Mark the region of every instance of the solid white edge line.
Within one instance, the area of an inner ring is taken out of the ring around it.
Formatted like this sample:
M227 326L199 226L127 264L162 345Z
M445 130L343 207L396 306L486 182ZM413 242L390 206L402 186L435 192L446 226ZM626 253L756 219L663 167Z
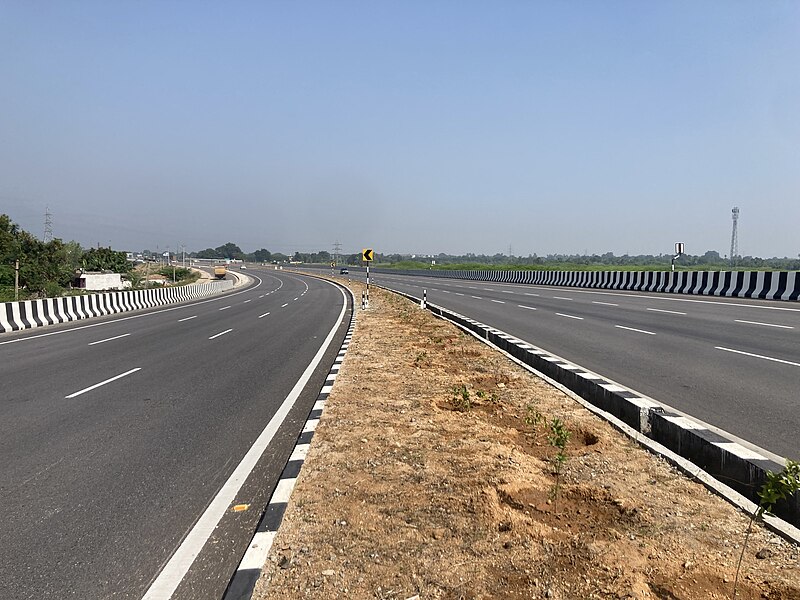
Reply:
M231 328L216 334L208 338L210 340L212 340L228 333L234 330Z
M130 335L130 333L125 333L127 334L124 334L109 338L89 343L88 346L99 344L110 341L126 337Z
M98 383L79 391L69 395L65 396L65 399L71 399L85 393L93 390L114 381L131 374L141 370L141 368L135 368L126 372Z
M752 357L758 358L787 365L796 366L800 367L800 363L785 360L752 353L747 352L718 346L715 349Z
M629 327L619 325L615 325L616 328L618 328L639 333L651 335L656 335L656 333Z
M242 486L276 433L313 374L331 343L346 312L347 306L347 298L343 290L338 288L344 300L342 309L332 328L315 356L270 421L208 507L146 592L141 600L168 600L182 580Z
M749 324L758 325L777 328L790 329L794 329L794 326L789 326L759 322L750 321L746 320L734 319L735 322Z

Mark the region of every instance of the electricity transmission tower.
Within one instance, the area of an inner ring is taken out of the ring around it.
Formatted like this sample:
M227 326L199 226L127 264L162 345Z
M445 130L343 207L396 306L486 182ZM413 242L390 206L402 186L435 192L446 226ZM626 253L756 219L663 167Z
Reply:
M732 212L732 229L730 255L730 262L731 266L736 266L736 259L738 255L738 234L737 229L739 214L739 207L733 207Z
M45 217L44 232L44 236L43 240L45 244L53 240L52 219L52 215L49 211L49 207L46 207Z
M340 253L341 247L341 243L337 241L333 243L334 255L334 263L338 265L339 264L338 257Z

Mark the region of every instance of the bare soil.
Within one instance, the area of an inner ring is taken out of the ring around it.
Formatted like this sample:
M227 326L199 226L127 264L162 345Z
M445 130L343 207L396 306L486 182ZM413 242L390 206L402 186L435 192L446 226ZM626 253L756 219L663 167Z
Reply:
M359 311L355 334L313 440L312 446L253 598L261 600L281 598L438 598L445 599L534 598L573 599L596 598L662 599L731 598L736 567L749 517L638 445L561 392L473 338L400 297L372 289L370 310ZM747 543L737 599L800 599L800 549L758 526ZM547 439L553 417L562 420L571 433L560 477L556 476L555 446Z

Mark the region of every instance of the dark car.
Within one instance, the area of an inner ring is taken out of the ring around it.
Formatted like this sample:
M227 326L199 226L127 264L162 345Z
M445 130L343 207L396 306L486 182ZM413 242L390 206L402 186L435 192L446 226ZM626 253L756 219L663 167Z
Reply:
M340 274L345 275L349 274L349 270L346 268L341 268L340 270Z

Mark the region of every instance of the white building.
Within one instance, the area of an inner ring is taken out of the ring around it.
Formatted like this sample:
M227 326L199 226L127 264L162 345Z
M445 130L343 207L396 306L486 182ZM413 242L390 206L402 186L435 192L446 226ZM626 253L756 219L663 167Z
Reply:
M122 280L122 275L118 273L109 273L87 272L79 275L74 282L75 287L89 291L112 290L118 290L130 287L130 282Z

